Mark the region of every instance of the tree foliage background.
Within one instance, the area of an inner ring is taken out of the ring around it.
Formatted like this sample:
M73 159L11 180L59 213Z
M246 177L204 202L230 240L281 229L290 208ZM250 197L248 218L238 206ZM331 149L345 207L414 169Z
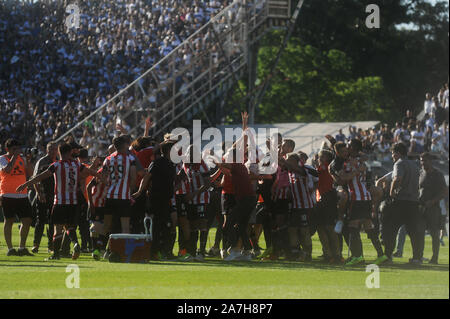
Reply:
M305 0L292 36L282 56L265 95L256 111L255 123L290 122L376 120L392 123L403 115L406 109L412 109L417 115L422 108L425 92L436 95L443 84L448 81L449 41L448 0ZM285 31L277 31L268 34L260 44L258 58L257 82L263 81L268 75L272 64L281 44ZM366 17L370 14L365 12L366 6L371 3L377 4L380 9L380 29L368 29L365 24ZM236 105L240 93L236 90L232 101L235 113L229 113L228 120L232 120L237 116ZM247 83L244 78L239 84L244 91ZM292 0L292 8L296 6L298 0Z

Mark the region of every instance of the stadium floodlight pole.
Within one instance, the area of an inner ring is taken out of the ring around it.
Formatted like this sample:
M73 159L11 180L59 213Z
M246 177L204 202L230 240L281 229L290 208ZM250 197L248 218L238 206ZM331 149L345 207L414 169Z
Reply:
M285 49L294 29L298 16L304 2L304 0L299 0L297 4L296 8L290 20L289 21L289 25L288 30L284 38L282 46L281 46L273 63L272 62L272 67L267 78L267 80L264 84L259 94L257 94L253 107L256 110L263 97L265 92L272 77L271 75L274 73L277 66L280 58Z

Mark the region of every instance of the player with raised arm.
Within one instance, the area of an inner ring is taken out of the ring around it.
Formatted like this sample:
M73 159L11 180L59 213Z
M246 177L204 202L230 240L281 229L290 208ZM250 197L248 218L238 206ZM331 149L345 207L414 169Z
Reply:
M186 153L187 160L183 165L183 169L187 177L187 181L189 185L189 192L185 195L184 199L187 206L189 222L191 226L190 233L190 242L188 252L197 261L204 261L204 251L197 252L197 244L199 237L206 241L205 235L201 237L199 233L206 233L207 227L206 208L210 201L210 195L208 189L210 185L209 169L203 160L199 163L195 163L193 162L195 158L200 158L201 155L197 149L192 145L190 145ZM193 153L197 152L198 157Z
M359 155L362 150L362 144L360 140L356 139L352 139L349 146L350 154L350 158L344 165L345 174L341 178L347 182L348 188L350 195L350 204L348 220L350 249L352 253L352 259L345 264L348 265L356 265L364 262L363 252L363 248L360 236L361 227L363 227L377 252L378 257L374 264L379 264L388 259L384 254L382 247L373 223L371 219L372 208L371 195L366 185L365 177L366 167L362 159L360 160Z
M27 182L17 187L17 192L21 192L28 187L40 182L53 175L55 182L55 186L54 205L52 211L52 220L54 224L53 246L54 248L53 254L49 258L49 260L59 259L59 251L61 244L63 233L63 228L74 245L72 259L77 259L81 252L76 233L76 221L78 205L77 192L79 181L89 175L98 175L96 172L82 165L72 157L72 147L68 144L61 144L59 147L59 155L61 159L53 163L47 170L31 179Z
M333 159L333 153L327 150L323 149L318 154L317 162L315 164L318 174L319 179L317 192L319 196L315 211L316 217L317 230L323 249L325 262L341 264L343 262L339 252L339 240L337 235L333 228L337 218L337 205L338 199L336 190L333 186L333 179L329 172L328 167Z
M238 139L234 145L224 156L226 160L225 163L216 163L223 173L231 176L232 185L236 201L235 205L232 209L230 216L227 216L226 227L225 232L229 235L231 247L230 255L224 259L227 261L239 260L248 261L252 259L251 252L252 247L249 238L247 230L250 216L255 207L256 201L255 191L252 184L249 169L243 164L244 158L243 159L247 129L248 115L245 111L242 115L243 131L242 136Z
M311 196L308 186L308 177L303 163L298 154L290 154L284 164L288 171L289 185L292 196L292 207L289 212L289 216L288 227L289 235L290 251L286 252L288 259L297 259L300 261L306 261L308 262L312 260L312 243L309 229L312 209L314 205ZM303 248L302 255L299 251L300 243Z
M236 205L236 201L234 193L234 189L232 183L231 173L227 170L222 170L219 165L219 168L215 175L222 174L221 184L222 188L221 201L223 221L222 226L222 248L220 252L221 258L224 259L228 256L228 250L231 246L231 238L229 233L227 223L231 222L230 218L233 207ZM222 147L224 156L227 153L226 144L227 143L223 142ZM225 157L223 157L221 161L225 161ZM231 154L235 153L231 150Z
M277 260L283 249L287 254L290 249L288 242L289 242L288 226L288 218L292 196L292 194L290 190L288 170L286 166L286 162L287 154L291 153L295 148L295 141L286 138L281 144L278 155L278 166L275 180L272 186L272 199L274 202L274 210L272 211L273 223L274 227L272 235L273 243L273 250L271 254L263 259Z
M347 208L348 198L348 191L346 186L346 182L342 181L342 176L344 173L344 164L348 157L348 150L344 142L333 143L334 154L335 154L334 158L328 167L329 172L333 180L335 189L336 188L338 199L338 212L337 221L334 229L337 234L339 234L339 246L340 256L342 255L343 243L344 238L348 246L348 229L345 227L344 229L344 219Z

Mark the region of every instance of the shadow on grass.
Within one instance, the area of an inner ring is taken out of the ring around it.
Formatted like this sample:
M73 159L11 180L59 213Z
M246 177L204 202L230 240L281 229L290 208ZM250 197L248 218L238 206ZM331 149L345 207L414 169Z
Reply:
M46 260L38 261L33 261L27 260L21 261L17 260L0 260L0 267L27 267L38 268L42 267L51 268L55 267L58 268L65 268L70 264L75 264L80 268L93 268L91 267L77 264L78 263L70 261L69 259L66 263L64 260L60 261L44 261Z
M185 267L183 266L218 267L235 267L265 269L311 269L329 270L334 271L338 270L349 271L357 271L359 272L371 263L367 262L363 265L347 267L343 265L331 265L320 261L306 262L276 261L260 261L256 260L249 262L238 261L228 262L216 259L209 259L204 262L189 262L167 261L152 261L148 264L161 265L167 265ZM431 265L425 264L420 266L412 265L405 263L395 263L390 265L379 265L380 269L401 270L416 270L439 271L449 271L449 265Z

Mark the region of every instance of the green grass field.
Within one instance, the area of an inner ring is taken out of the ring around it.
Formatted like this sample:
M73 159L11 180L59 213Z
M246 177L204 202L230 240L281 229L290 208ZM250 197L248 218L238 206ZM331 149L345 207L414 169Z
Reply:
M409 266L407 262L412 253L408 238L405 247L404 258L395 259L395 265L380 267L380 288L367 288L365 284L368 274L364 266L348 268L323 264L317 257L321 254L321 247L316 234L313 238L313 263L255 261L227 263L219 259L206 259L205 263L153 262L146 264L112 264L106 261L95 261L88 255L83 255L74 262L70 259L48 262L43 260L48 256L45 245L47 240L42 240L42 251L33 257L7 257L2 224L0 226L0 298L160 298L165 299L224 298L239 299L244 298L257 299L261 298L292 299L317 298L449 298L449 258L448 239L445 238L446 246L441 248L439 264L433 266L428 264L418 267ZM66 289L66 265L76 263L80 270L80 289ZM375 258L375 251L363 233L366 264L370 264ZM427 235L425 257L431 258L431 238ZM16 247L19 242L17 225L14 225L13 243ZM31 245L34 229L31 229L27 245ZM215 229L209 234L212 241ZM345 257L348 251L344 248Z

